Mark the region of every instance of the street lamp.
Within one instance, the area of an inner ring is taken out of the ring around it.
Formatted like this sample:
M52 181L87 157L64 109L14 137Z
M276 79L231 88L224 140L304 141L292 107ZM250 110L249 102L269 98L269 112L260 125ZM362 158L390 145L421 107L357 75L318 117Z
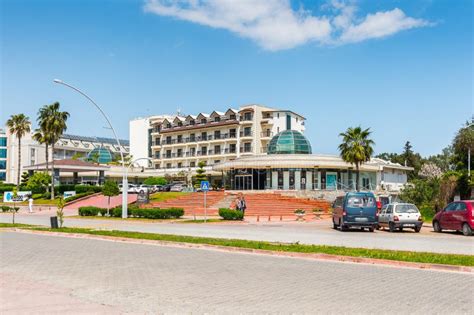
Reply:
M102 109L93 99L83 92L77 88L73 86L58 79L54 79L53 82L59 84L61 84L70 88L82 95L92 103L100 112L104 117L113 133L117 143L118 144L122 162L122 171L123 175L122 184L123 189L122 194L122 218L128 218L127 212L128 200L128 188L127 169L125 165L124 155L120 141L108 117Z

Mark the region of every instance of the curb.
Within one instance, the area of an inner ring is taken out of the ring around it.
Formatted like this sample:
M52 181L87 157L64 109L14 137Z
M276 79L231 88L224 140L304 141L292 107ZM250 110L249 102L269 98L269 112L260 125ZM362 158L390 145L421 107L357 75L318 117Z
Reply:
M370 265L378 265L382 266L439 271L465 273L474 274L474 267L411 262L380 259L335 255L320 253L309 253L285 252L255 249L215 245L188 243L154 240L138 239L100 235L96 235L76 233L68 233L45 231L26 230L19 228L4 228L3 231L7 231L28 234L35 234L84 239L101 240L133 244L140 244L160 246L198 249L213 250L224 252L255 254L270 256L285 257L323 261L329 261L345 263L352 263Z

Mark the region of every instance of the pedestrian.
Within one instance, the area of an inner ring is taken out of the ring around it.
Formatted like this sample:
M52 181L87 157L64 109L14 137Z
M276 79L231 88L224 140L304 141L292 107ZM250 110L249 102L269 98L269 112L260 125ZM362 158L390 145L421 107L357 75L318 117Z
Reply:
M33 213L33 200L32 195L29 195L28 203L29 209L29 213Z
M245 216L245 212L247 205L246 207L246 202L244 196L241 196L240 201L240 212L241 210L244 216Z
M241 200L240 198L242 197L238 196L235 201L235 209L239 211L241 210Z

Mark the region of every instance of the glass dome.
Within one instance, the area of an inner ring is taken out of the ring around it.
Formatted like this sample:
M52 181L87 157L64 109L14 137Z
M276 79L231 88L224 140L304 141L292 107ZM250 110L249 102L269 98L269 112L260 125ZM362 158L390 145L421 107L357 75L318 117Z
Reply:
M297 131L291 130L286 130L275 135L270 141L267 149L268 154L311 154L312 152L311 145L304 135Z
M113 161L113 153L108 149L104 147L99 147L101 148L95 148L87 154L87 160L93 161L96 162L103 164L109 163Z

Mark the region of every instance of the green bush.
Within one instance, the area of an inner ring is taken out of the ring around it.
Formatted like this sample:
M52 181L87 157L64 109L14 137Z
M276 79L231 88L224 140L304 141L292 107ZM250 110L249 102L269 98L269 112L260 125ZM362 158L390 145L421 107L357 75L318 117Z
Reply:
M150 209L132 208L130 212L131 216L139 218L154 219L166 219L179 218L184 215L184 210L181 208L170 208L166 209L154 208Z
M220 216L225 220L243 220L244 215L242 211L225 208L220 208L219 211L219 216Z
M80 207L79 210L79 215L82 216L97 216L98 214L101 210L101 208L97 207L89 206L85 206L87 207Z
M3 205L4 206L1 206L2 213L3 212L8 212L12 209L8 206Z
M51 197L51 193L50 192L46 192L42 194L42 198L45 199L50 199Z
M107 214L107 209L103 208L100 208L99 212L101 216L105 217Z
M75 190L77 194L82 193L88 192L92 192L97 193L102 191L102 189L100 186L86 185L75 185L73 190Z
M71 184L64 184L55 187L55 192L57 192L59 194L64 194L65 191L74 191L75 189L75 185Z
M42 198L43 194L41 193L37 193L39 194L34 194L32 195L32 199L34 199L34 200Z
M424 221L432 221L432 220L436 213L433 207L429 207L425 206L419 209Z
M2 194L7 191L12 191L13 189L16 185L12 184L8 184L2 183L4 184L0 184L0 193L2 193Z
M65 202L70 202L84 197L93 194L93 192L86 192L82 193L77 193L76 195L69 197L65 199Z
M115 217L116 217L120 218L122 215L122 206L117 206L117 207L110 209L110 216ZM129 211L130 213L130 208Z

